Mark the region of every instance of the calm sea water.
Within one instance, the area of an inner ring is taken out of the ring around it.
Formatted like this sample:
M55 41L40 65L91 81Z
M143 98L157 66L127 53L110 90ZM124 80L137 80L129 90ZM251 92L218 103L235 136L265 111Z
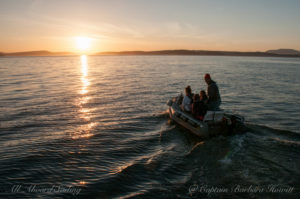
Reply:
M299 170L300 160L300 59L279 58L190 56L83 56L79 57L20 57L0 58L0 198L171 198L227 197L234 198L256 197L287 198L299 198L300 174ZM219 85L223 103L221 107L225 110L243 115L246 119L249 130L244 133L226 137L220 136L203 141L168 121L166 101L181 92L186 85L191 85L194 93L207 88L202 76L208 72ZM270 186L276 186L277 190L272 192ZM292 191L282 190L291 187ZM261 192L250 190L255 188Z

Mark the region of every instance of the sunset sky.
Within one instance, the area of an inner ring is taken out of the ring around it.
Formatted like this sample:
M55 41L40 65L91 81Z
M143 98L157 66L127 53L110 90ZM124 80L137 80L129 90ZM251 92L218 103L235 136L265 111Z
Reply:
M87 51L91 53L102 51L149 50L176 49L230 50L247 51L264 51L269 49L290 48L300 50L300 0L222 0L217 1L201 0L85 0L80 1L76 0L69 1L65 0L0 0L0 52L28 51L37 50L64 51L78 52L82 46ZM88 40L88 44L77 44ZM86 38L80 40L77 38Z

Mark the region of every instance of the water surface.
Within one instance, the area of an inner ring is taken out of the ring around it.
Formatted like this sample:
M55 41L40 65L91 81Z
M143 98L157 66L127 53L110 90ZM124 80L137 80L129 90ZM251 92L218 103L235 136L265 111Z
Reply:
M258 193L262 197L297 197L299 192L300 134L300 59L278 58L196 56L83 56L79 57L20 57L0 58L0 182L4 197L37 198L74 198L157 198L230 197L242 198L257 196L257 193L219 193L191 192L191 185L225 188L231 188L237 185L266 187L271 184L295 188L292 193ZM221 136L203 141L168 121L166 101L181 92L186 85L191 85L193 92L197 93L206 87L203 77L204 73L209 73L219 86L223 103L221 108L245 116L249 130L244 133L226 137ZM77 188L81 190L77 196L70 193L34 193L27 190L23 193L8 193L12 185L22 185L22 190L34 184L40 187L63 186Z

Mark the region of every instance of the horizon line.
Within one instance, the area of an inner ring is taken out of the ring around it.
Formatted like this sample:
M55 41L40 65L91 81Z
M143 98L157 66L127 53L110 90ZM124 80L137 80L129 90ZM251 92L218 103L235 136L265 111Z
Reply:
M144 53L151 52L172 51L197 51L216 52L228 52L247 53L266 53L267 51L280 50L292 50L299 51L300 54L300 50L297 49L285 48L270 49L265 51L255 50L257 51L248 51L230 50L213 50L195 49L181 49L177 48L179 49L172 49L154 50L127 50L117 51L119 50L113 51L100 51L91 53L83 52L65 51L60 51L42 50L32 50L18 51L8 52L0 51L0 54L6 54L25 53L43 52L52 53L71 53L77 55L85 54L90 55L101 53L114 53L133 52L146 52Z

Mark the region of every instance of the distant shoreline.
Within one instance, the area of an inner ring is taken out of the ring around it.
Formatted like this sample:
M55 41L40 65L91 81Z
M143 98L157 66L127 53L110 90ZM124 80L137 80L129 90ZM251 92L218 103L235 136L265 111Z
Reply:
M259 57L283 57L296 58L300 58L300 53L298 50L299 54L279 54L280 50L272 50L264 52L250 52L228 51L218 51L196 50L172 50L150 51L132 51L110 52L101 52L88 55L91 56L236 56ZM0 57L11 57L22 56L22 57L26 56L38 57L47 56L47 57L51 56L55 57L56 56L80 56L80 54L73 53L69 52L60 52L40 51L28 51L24 52L4 53L0 53Z
M115 56L113 55L122 56L128 56L132 55L137 56L158 56L156 55L165 56L240 56L261 57L289 57L300 58L300 54L296 55L290 54L279 54L264 52L248 52L228 51L216 51L196 50L163 50L161 51L132 51L112 52L103 52L95 54L95 55L106 56L110 56L108 55Z

